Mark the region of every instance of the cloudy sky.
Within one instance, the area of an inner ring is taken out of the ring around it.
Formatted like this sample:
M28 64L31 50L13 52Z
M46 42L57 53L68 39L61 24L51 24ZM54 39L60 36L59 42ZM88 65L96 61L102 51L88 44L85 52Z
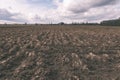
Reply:
M6 23L4 22L11 23L26 23L24 22L31 23L57 23L63 21L68 23L75 22L100 22L101 20L112 19L119 18L120 16L120 0L0 0L0 23Z

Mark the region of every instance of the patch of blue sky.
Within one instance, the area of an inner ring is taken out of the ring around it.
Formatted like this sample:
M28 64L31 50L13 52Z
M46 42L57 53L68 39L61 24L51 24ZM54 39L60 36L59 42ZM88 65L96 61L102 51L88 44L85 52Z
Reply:
M40 6L41 8L41 6L49 8L56 8L56 7L53 2L53 0L27 0L27 3L31 5L33 5L39 7Z

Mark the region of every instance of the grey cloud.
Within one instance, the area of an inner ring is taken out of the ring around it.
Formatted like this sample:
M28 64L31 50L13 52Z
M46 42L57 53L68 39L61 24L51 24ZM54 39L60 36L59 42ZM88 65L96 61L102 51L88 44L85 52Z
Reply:
M48 18L46 15L46 17L42 17L36 14L32 19L35 23L36 22L40 23L38 22L43 23L50 23L52 20L52 18Z
M82 13L87 11L89 9L85 8L81 8L77 7L79 8L70 8L69 10L73 12L74 13Z
M22 18L16 17L22 14L18 13L13 13L9 11L6 9L0 9L0 20L12 21L19 22L26 22L27 20Z
M67 10L72 12L75 13L82 13L86 12L92 8L102 7L106 6L110 6L110 5L114 6L118 1L119 3L119 0L95 0L97 1L93 0L79 1L75 0L77 1L75 3L74 0L73 1L73 3L69 4L69 7L68 5ZM74 6L74 4L75 4L75 5ZM83 6L83 4L84 4L84 5Z
M18 15L16 14L11 13L5 9L0 9L0 18L1 20L5 20L9 19L13 16Z
M35 15L33 18L33 20L38 21L44 22L45 21L50 20L46 17L42 18L38 15Z
M116 4L118 0L99 0L101 1L96 1L93 5L93 7L99 7L108 5L112 5Z

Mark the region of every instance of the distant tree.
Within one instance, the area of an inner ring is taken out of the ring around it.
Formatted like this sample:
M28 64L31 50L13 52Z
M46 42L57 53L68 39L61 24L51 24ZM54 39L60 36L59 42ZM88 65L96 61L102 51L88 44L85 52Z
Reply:
M81 23L77 22L72 22L72 25L79 25Z
M39 23L35 23L36 27L38 24Z
M99 23L102 25L111 26L120 26L120 18L112 20L101 21L103 22Z
M61 22L57 24L63 25L66 23L63 22Z
M27 25L27 22L25 22L25 25Z
M54 23L50 22L51 25Z
M7 23L5 21L4 25L7 26Z

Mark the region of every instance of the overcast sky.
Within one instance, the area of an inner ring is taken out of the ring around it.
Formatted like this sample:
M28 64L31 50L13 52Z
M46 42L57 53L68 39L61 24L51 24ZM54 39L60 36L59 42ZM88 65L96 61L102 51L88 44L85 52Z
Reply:
M100 22L101 20L112 19L119 18L120 16L120 0L0 0L0 23L6 23L4 22L11 23L26 23L24 22L31 23L57 23L63 21L68 23L75 22Z

